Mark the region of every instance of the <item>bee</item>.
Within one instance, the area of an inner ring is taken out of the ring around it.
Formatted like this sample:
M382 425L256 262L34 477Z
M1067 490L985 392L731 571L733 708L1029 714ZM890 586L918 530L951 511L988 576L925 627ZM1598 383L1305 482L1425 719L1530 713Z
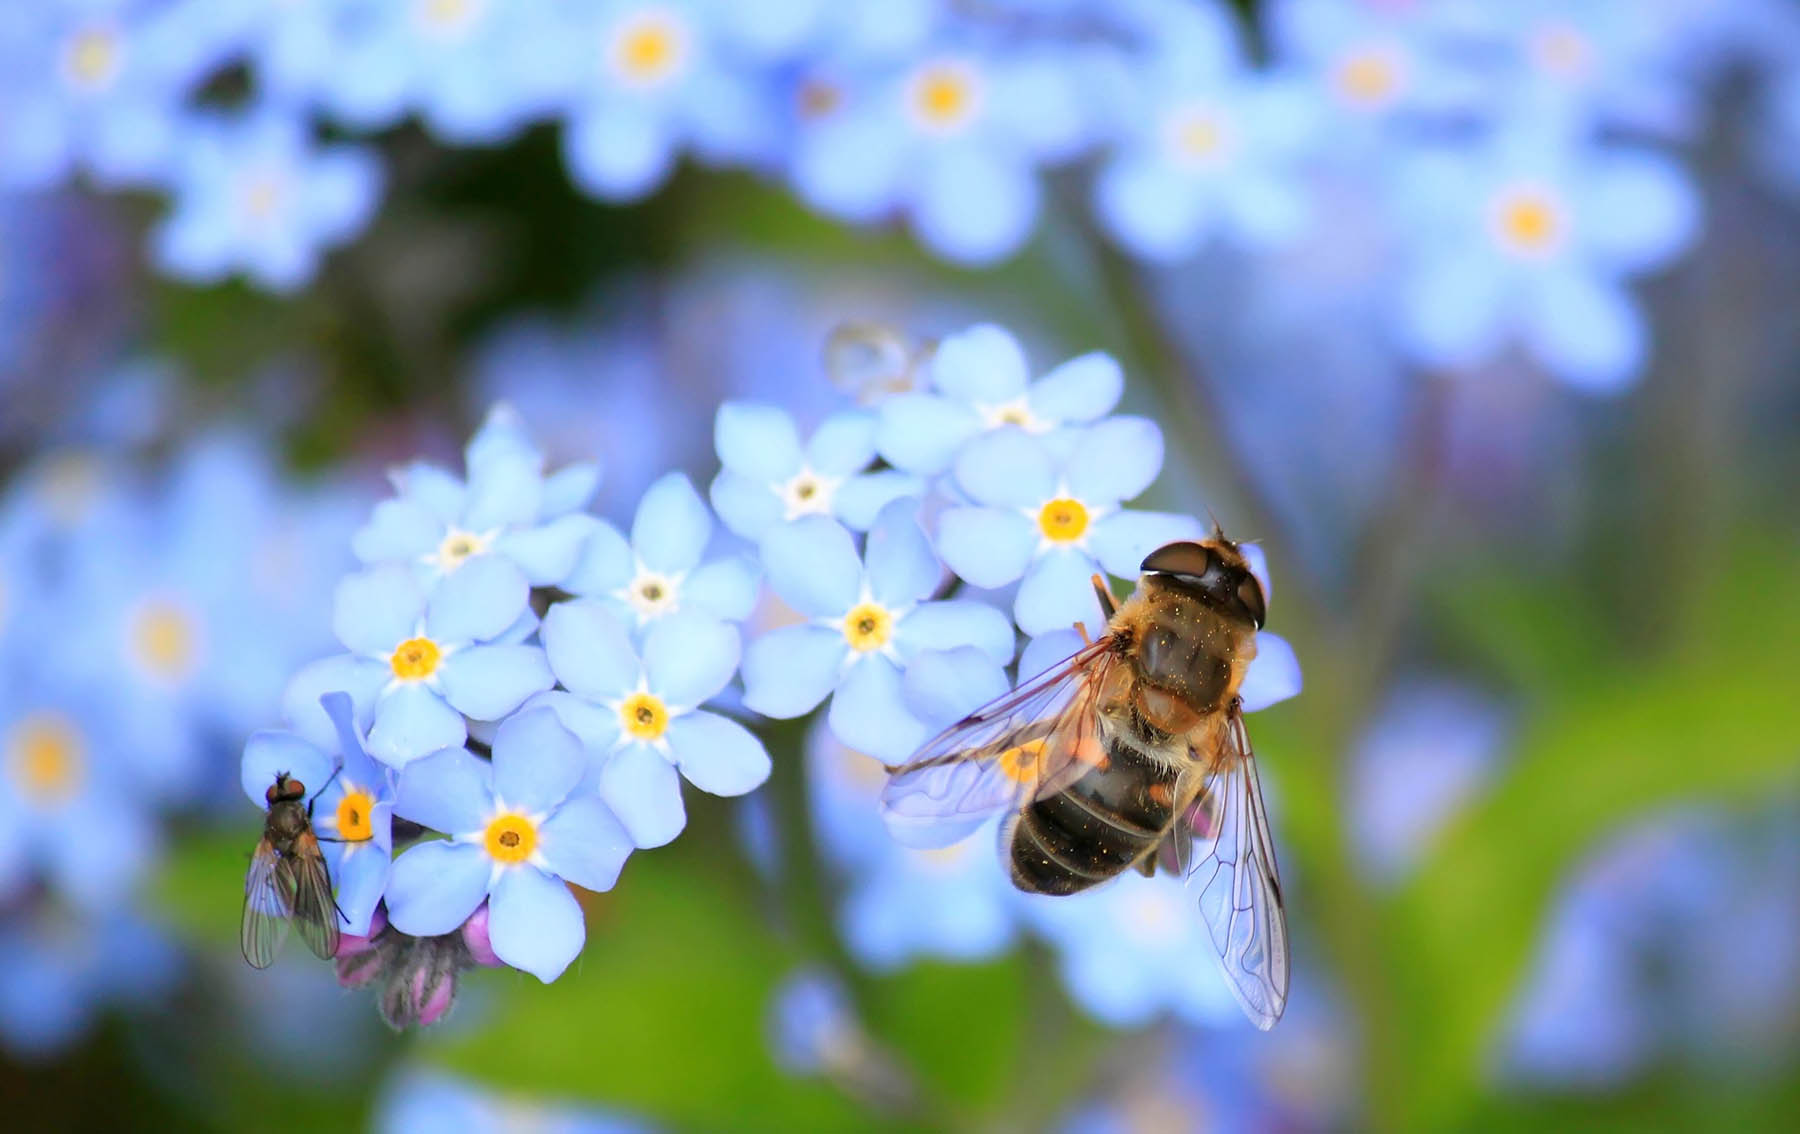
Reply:
M334 899L327 864L311 825L312 804L305 801L306 786L282 771L266 791L268 809L263 832L255 850L245 884L245 898L240 929L240 943L245 960L256 969L266 968L273 962L293 923L312 952L323 959L333 958L339 946L341 912Z
M891 766L882 801L883 816L900 842L937 847L957 841L1000 813L1000 853L1014 885L1027 893L1076 894L1130 870L1153 876L1159 866L1186 879L1193 888L1228 985L1251 1022L1266 1030L1280 1020L1288 994L1290 959L1281 883L1253 752L1244 723L1240 690L1266 616L1265 592L1241 550L1216 527L1210 539L1169 543L1145 557L1134 593L1118 606L1098 574L1091 579L1107 619L1106 631L1069 658L945 730L902 765Z

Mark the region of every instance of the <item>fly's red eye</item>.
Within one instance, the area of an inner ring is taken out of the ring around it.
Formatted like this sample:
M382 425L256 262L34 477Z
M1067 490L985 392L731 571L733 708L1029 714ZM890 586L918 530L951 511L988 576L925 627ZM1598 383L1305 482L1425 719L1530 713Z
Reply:
M290 799L298 799L304 797L306 790L304 784L300 781L290 778L285 781L284 797Z
M265 793L265 797L268 804L272 806L280 800L282 789L280 781L270 786Z

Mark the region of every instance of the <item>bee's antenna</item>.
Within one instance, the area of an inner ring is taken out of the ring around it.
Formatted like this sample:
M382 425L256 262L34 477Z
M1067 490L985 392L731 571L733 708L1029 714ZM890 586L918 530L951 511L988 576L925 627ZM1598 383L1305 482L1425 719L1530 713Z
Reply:
M1225 537L1222 526L1209 505L1207 511L1212 523L1212 535L1214 539L1224 541Z

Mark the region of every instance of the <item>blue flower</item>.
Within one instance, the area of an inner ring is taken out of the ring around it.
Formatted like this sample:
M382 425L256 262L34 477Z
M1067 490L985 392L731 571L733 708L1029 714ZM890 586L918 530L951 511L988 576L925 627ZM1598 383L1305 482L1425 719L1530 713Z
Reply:
M502 1093L436 1071L414 1068L396 1073L382 1090L370 1125L375 1134L414 1134L435 1130L454 1130L477 1134L504 1134L525 1128L573 1134L649 1134L655 1128L645 1123L586 1106Z
M353 549L367 563L402 561L416 564L427 579L449 574L470 562L495 557L522 581L538 587L560 584L569 574L598 521L578 511L592 495L601 474L597 463L577 462L545 476L542 456L511 406L496 404L465 450L466 483L442 468L418 461L389 474L399 495L378 505L369 522L354 536Z
M170 180L175 208L152 234L152 253L158 265L172 276L213 283L240 269L260 286L277 291L293 291L314 276L321 251L344 243L362 229L374 212L381 189L382 173L372 153L349 145L317 147L307 138L300 119L266 109L238 119L205 118L190 125L174 161Z
M602 600L641 630L650 622L683 609L693 609L725 621L742 621L749 616L756 602L759 579L755 564L743 556L731 555L705 562L701 560L713 532L712 513L683 473L669 473L650 486L637 508L629 543L614 527L601 521L591 535L579 563L562 587L570 593Z
M341 690L351 694L359 721L369 721L368 752L394 768L439 749L461 745L467 734L465 716L480 721L498 720L555 682L540 647L516 643L533 629L525 582L515 566L496 556L476 556L428 589L410 567L389 563L351 576L338 585L332 629L351 652L310 664L294 676L284 698L287 719L296 732L324 748L334 740L334 729L316 703L320 693Z
M1403 348L1426 365L1453 369L1473 367L1492 358L1516 338L1552 373L1583 390L1610 391L1631 382L1643 366L1648 348L1645 321L1623 284L1626 279L1666 264L1694 238L1699 226L1699 207L1691 184L1675 165L1655 154L1616 146L1597 147L1515 130L1479 150L1427 154L1401 172L1394 210L1413 252L1398 294L1398 330Z
M0 923L0 1046L21 1060L44 1060L59 1054L79 1040L88 1029L98 1009L109 1002L144 1005L168 993L180 975L181 957L176 946L152 926L118 910L89 920L49 903L22 916L10 915Z
M1166 541L1199 538L1202 529L1190 516L1121 509L1121 502L1144 492L1160 470L1163 454L1162 432L1152 421L1118 416L1087 427L1058 454L1045 440L1012 428L977 437L962 450L955 464L956 482L975 505L948 509L940 518L938 552L957 575L979 588L998 588L1023 578L1013 609L1021 629L1034 635L1083 622L1098 625L1098 606L1088 578L1102 568L1114 576L1136 578L1143 557Z
M579 953L585 938L582 911L564 881L592 891L610 890L632 848L627 832L599 797L577 791L586 767L580 743L549 711L528 711L502 722L495 737L491 765L461 748L449 748L409 765L400 775L394 814L450 836L414 845L395 860L387 895L387 912L394 929L420 937L452 933L486 900L490 903L488 931L494 953L506 963L551 983Z
M803 446L793 418L784 410L760 404L728 402L719 407L714 437L722 468L709 490L713 504L725 526L746 539L758 539L775 525L807 516L833 516L856 530L865 530L888 501L922 492L922 484L914 477L892 470L865 472L875 459L876 418L863 411L842 412L826 419Z
M809 517L772 529L762 542L763 563L774 592L808 620L804 623L774 629L751 642L744 660L745 704L776 719L798 717L831 696L830 726L840 741L885 760L902 759L929 737L928 726L907 710L902 693L902 671L920 651L976 646L1002 666L1013 657L1014 637L1006 618L987 604L967 600L927 601L943 579L941 567L915 517L917 503L901 499L883 509L870 531L865 556L859 558L851 533L825 517Z
M809 967L790 974L779 984L770 1003L768 1024L771 1049L777 1063L791 1075L817 1075L852 1057L859 1046L868 1042L856 1019L848 995L841 983L824 970Z
M900 393L880 401L876 446L881 456L895 467L926 477L948 470L962 446L980 434L1013 425L1033 434L1045 434L1066 426L1088 424L1108 414L1117 403L1123 389L1123 375L1115 360L1097 351L1064 362L1033 383L1022 347L1008 331L990 324L980 324L943 339L928 364L932 392Z
M355 730L349 696L339 691L321 697L321 707L338 732L338 743L324 750L294 733L264 730L253 734L245 746L240 768L241 786L252 802L267 809L266 792L279 773L288 773L305 787L314 827L321 839L342 916L340 930L351 935L367 935L373 913L385 890L391 869L393 793L390 770L375 763L365 752Z
M673 613L655 620L645 634L640 655L622 618L609 605L586 598L555 604L545 616L543 636L551 667L565 690L540 696L532 705L549 705L587 747L595 784L641 848L667 844L685 827L678 772L697 787L713 794L732 797L751 791L766 779L772 766L763 744L738 722L698 707L721 693L738 667L739 640L736 628L695 610Z

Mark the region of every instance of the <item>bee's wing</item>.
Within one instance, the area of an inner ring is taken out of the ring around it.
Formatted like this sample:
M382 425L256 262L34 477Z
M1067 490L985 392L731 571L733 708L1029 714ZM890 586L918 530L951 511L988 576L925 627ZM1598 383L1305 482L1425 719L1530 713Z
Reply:
M1093 703L1115 658L1104 636L1009 694L976 711L932 739L907 763L889 768L890 778L881 798L881 813L895 839L913 847L942 847L963 839L994 814L1063 789L1085 769L1082 760L1100 760Z
M268 839L264 838L257 844L245 882L245 896L240 926L240 942L243 955L250 965L259 969L266 968L273 962L288 933L293 894L291 885L285 876L284 860L279 857Z
M1224 741L1230 750L1183 819L1186 830L1171 847L1189 885L1197 889L1201 911L1230 989L1249 1019L1261 1030L1272 1028L1284 1011L1289 986L1290 954L1281 883L1255 760L1239 707L1231 708Z
M310 831L300 835L295 842L295 853L282 860L282 866L292 877L293 918L301 938L314 954L324 959L332 959L337 952L340 935L338 909L332 894L332 888L326 861L315 836Z

